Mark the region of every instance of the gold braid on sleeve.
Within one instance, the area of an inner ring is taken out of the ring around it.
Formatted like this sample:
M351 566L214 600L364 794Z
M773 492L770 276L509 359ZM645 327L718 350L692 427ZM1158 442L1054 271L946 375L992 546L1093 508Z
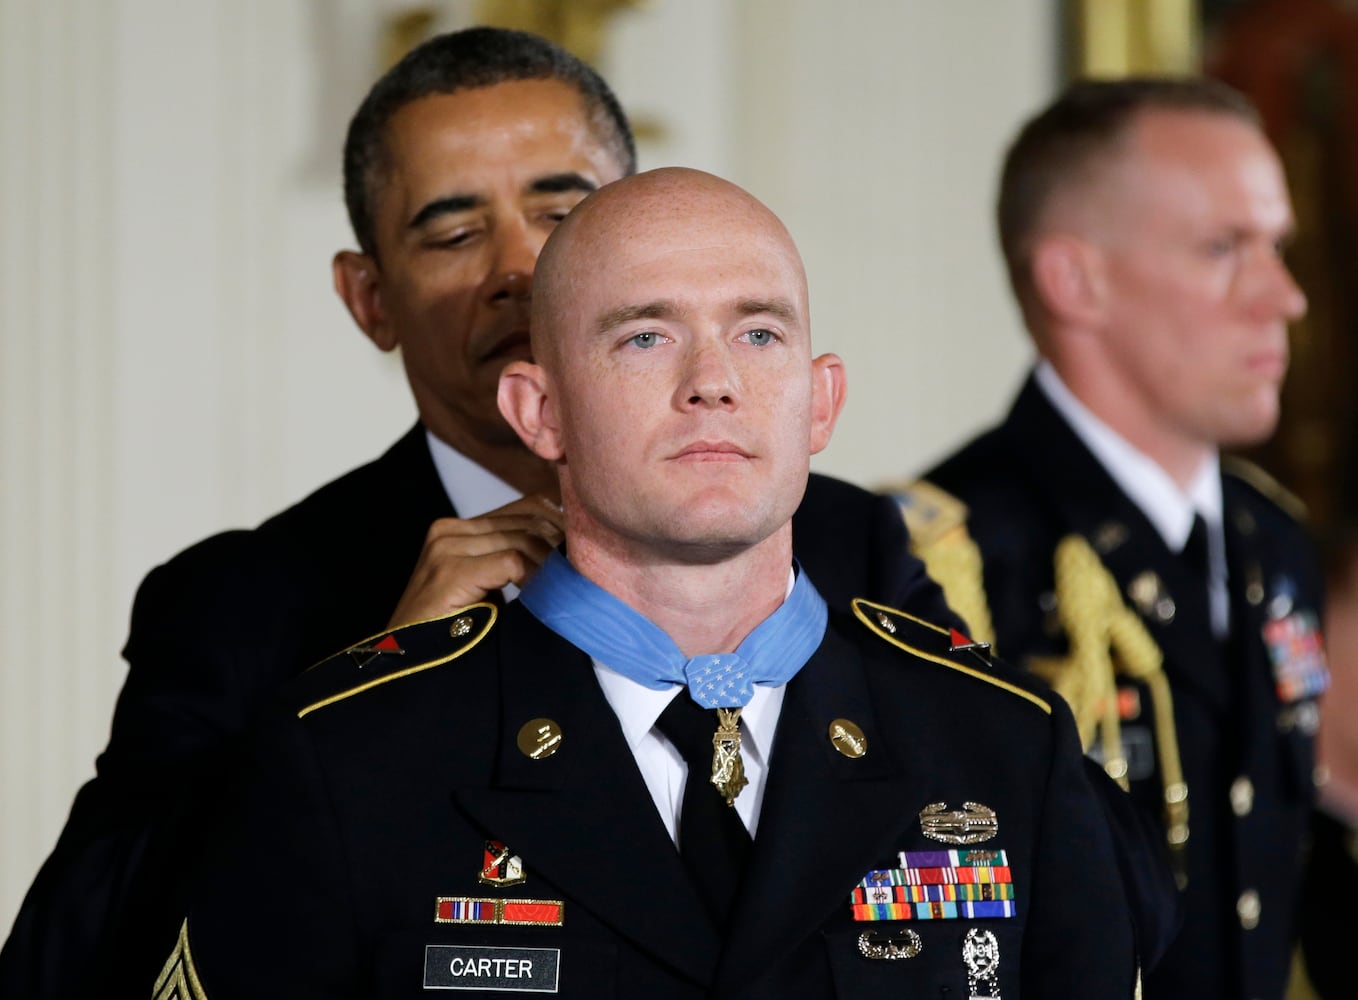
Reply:
M1061 540L1054 554L1056 610L1070 642L1066 657L1033 658L1028 665L1070 703L1086 750L1098 739L1102 747L1106 771L1126 790L1128 763L1122 749L1115 675L1119 673L1147 685L1155 723L1156 751L1162 778L1167 838L1181 885L1184 880L1183 852L1188 838L1188 789L1184 780L1173 712L1173 701L1161 653L1140 618L1123 600L1117 583L1084 537L1072 534Z
M176 943L153 987L152 1000L207 1000L196 970L189 942L188 919L182 922Z

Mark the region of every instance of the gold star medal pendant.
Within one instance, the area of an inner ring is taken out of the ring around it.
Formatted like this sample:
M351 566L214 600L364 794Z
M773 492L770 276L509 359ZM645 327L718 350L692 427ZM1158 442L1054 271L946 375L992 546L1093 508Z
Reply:
M712 738L713 750L710 781L729 806L733 806L736 798L748 784L741 755L741 738L739 722L743 706L748 703L753 694L750 664L737 653L697 656L689 661L685 670L691 695L700 706L716 709L718 727Z
M717 708L718 727L713 737L713 754L710 780L729 806L734 806L735 799L747 785L741 753L741 737L738 726L742 708Z

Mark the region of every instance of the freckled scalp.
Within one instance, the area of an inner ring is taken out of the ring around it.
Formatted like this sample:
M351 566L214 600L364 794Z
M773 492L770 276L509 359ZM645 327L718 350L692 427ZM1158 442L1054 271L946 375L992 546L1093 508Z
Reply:
M687 168L663 168L617 180L584 199L553 232L542 249L535 271L531 322L533 354L538 363L551 367L557 359L556 345L564 331L559 328L579 277L606 267L616 246L659 232L679 232L717 221L724 231L773 236L795 264L804 287L805 269L790 235L775 214L745 190L711 174ZM666 303L651 303L625 307L605 317L610 327L634 318L658 318ZM768 312L786 319L797 314L795 304L781 300L742 302L742 312Z

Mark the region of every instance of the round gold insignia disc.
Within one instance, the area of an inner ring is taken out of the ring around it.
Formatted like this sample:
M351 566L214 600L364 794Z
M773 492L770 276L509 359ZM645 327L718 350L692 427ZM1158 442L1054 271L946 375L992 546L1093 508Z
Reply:
M538 718L529 721L522 726L517 735L517 746L524 755L535 760L545 759L555 754L560 748L563 733L555 721L545 718Z
M468 634L472 631L474 624L470 615L461 615L454 619L450 624L449 633L451 637L456 638L464 636Z
M853 759L864 757L868 749L865 735L859 726L850 720L842 718L837 718L829 725L829 737L836 750L844 756Z
M1120 546L1127 540L1129 533L1125 525L1116 521L1109 521L1100 525L1096 530L1093 537L1093 544L1099 554L1106 555Z

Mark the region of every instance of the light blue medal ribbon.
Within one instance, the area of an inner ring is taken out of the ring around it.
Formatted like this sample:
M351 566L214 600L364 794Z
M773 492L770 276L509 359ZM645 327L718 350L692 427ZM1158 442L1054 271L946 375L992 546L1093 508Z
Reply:
M559 551L554 551L521 592L519 602L546 626L607 667L652 690L662 690L674 684L686 684L693 700L705 708L741 708L751 700L754 683L775 686L785 684L802 668L822 642L828 619L826 604L805 573L798 570L792 591L781 605L743 640L734 653L706 654L688 659L664 631L620 600L579 574Z

